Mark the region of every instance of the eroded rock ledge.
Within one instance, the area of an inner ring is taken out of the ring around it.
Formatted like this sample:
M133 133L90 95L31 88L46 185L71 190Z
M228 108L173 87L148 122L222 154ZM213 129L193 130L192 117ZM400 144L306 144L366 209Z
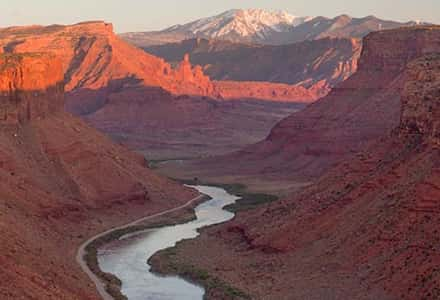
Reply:
M0 124L17 124L39 118L43 118L52 113L63 110L64 102L64 85L63 80L64 76L60 61L53 56L48 54L33 53L31 54L6 54L0 55Z

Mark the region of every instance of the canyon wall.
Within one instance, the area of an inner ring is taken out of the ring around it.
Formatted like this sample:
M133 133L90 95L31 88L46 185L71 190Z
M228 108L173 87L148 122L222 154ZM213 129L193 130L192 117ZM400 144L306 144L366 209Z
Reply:
M307 102L316 100L316 95L305 91L303 87L285 86L286 93L273 93L279 86L268 83L247 83L244 89L240 84L226 83L227 90L221 82L213 82L204 73L201 67L192 65L189 55L182 55L175 66L171 66L162 59L149 54L125 42L113 33L112 25L104 22L95 21L66 26L56 25L44 27L40 26L18 27L0 29L0 51L9 54L48 52L60 58L66 82L66 109L73 114L83 117L89 124L111 136L114 140L144 154L151 159L163 159L200 156L211 154L222 154L236 150L264 138L275 123L299 108L295 102ZM240 126L233 125L240 122Z
M219 158L191 163L182 166L190 176L209 177L209 172L197 174L196 170L205 169L212 170L212 174L239 174L243 179L259 177L265 180L284 180L304 182L310 181L364 148L372 141L390 132L399 124L401 105L401 93L407 76L403 71L408 63L418 57L440 51L440 34L437 26L427 27L422 26L414 28L407 28L371 33L364 40L364 45L357 72L348 79L337 86L325 97L310 105L305 109L286 118L276 125L265 140L249 146L238 152ZM170 166L169 170L179 173Z
M217 81L228 81L251 82L256 85L260 82L267 85L268 82L289 84L293 87L299 86L307 89L317 97L323 96L329 92L331 88L351 76L357 70L357 62L361 49L361 44L359 40L347 38L326 38L314 41L305 41L293 44L276 46L233 43L228 41L199 39L186 40L182 42L144 48L147 52L163 58L173 64L177 64L185 53L189 53L195 63L202 66L205 73Z
M418 29L395 30L372 34L367 39L368 44L362 62L364 72L384 78L399 71L399 96L401 104L393 117L398 119L392 130L383 130L380 137L315 180L313 184L271 204L241 214L231 223L205 230L199 239L181 243L170 260L175 265L182 261L223 280L256 299L438 299L440 295L440 257L438 249L440 222L440 149L438 132L440 117L440 57L439 44L440 30L437 26ZM221 254L200 260L202 244L204 251ZM387 84L375 81L376 88ZM333 142L339 144L343 136ZM372 80L365 76L366 84ZM352 97L348 101L357 101Z
M70 26L55 25L46 27L37 26L23 27L14 27L0 30L0 47L3 52L14 53L37 52L50 52L61 58L66 78L66 91L71 92L73 97L68 97L68 107L73 111L80 111L75 106L81 106L81 102L94 102L89 106L103 105L102 99L110 93L135 86L160 87L176 95L184 94L188 95L207 96L214 98L220 97L209 78L205 76L201 67L191 65L188 55L181 54L179 66L174 68L162 59L149 54L125 42L115 35L111 24L99 21L81 23Z
M63 82L64 78L60 61L54 57L46 54L24 54L19 56L6 54L0 55L0 63L2 66L0 82L0 125L24 123L24 122L39 118L43 118L52 113L64 110L64 86Z
M64 102L63 83L64 72L61 61L50 54L12 54L8 52L0 55L0 260L2 268L0 275L0 299L99 299L94 287L75 261L76 252L80 244L89 237L102 231L140 217L180 205L196 196L196 192L156 175L149 170L143 157L113 143L107 138L82 122L63 111Z
M398 125L400 114L400 92L403 87L404 77L403 71L408 63L412 60L427 53L435 53L440 51L440 37L437 30L422 27L417 29L402 29L372 33L365 38L363 51L359 63L359 69L353 76L333 89L331 93L299 114L295 114L279 123L272 131L267 140L270 148L274 146L288 155L293 156L297 155L324 157L333 155L338 156L362 149L365 143L388 132ZM257 148L266 146L265 142Z

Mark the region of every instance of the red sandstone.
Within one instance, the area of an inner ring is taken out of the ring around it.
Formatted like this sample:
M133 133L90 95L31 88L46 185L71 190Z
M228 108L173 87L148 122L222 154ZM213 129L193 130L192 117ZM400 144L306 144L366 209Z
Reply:
M4 54L0 55L0 263L0 299L99 299L94 288L75 261L76 250L86 238L111 227L142 216L177 206L194 197L194 192L154 174L146 168L144 158L112 143L104 136L63 111L64 101L63 81L64 73L60 62L50 54Z
M353 86L353 80L358 79L357 90L365 84L370 87L375 83L373 93L389 87L387 81L369 79L367 74L379 79L398 78L401 107L396 114L399 120L391 132L384 130L381 137L316 180L314 184L270 205L240 214L232 223L207 229L199 239L181 243L172 259L177 263L185 263L201 269L258 299L438 299L440 295L439 213L440 185L440 64L439 45L440 31L438 27L426 27L415 29L403 29L372 34L367 37L359 74L342 86ZM276 139L294 128L290 126L278 126ZM346 136L339 136L334 143L344 142ZM321 118L333 116L323 111ZM345 94L352 96L355 91L349 90ZM341 87L333 93L341 95ZM302 131L308 131L310 127L302 127ZM350 97L344 101L356 101ZM217 253L208 256L201 253Z

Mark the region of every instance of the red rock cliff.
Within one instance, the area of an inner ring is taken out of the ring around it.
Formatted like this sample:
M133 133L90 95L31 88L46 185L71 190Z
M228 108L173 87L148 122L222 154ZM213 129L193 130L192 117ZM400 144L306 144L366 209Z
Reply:
M0 55L0 65L2 66L0 70L0 124L12 124L23 123L32 119L43 118L47 115L64 109L64 95L63 70L61 66L61 61L50 55L44 54L26 54L20 55L8 54Z
M82 89L88 89L95 90L107 87L111 83L115 81L128 81L127 85L141 82L147 86L159 86L172 92L186 92L178 90L181 83L186 82L186 88L193 92L201 94L206 94L204 83L190 78L178 78L177 72L170 67L164 60L148 54L141 50L121 40L118 36L114 34L112 25L101 21L94 21L67 26L56 25L45 27L38 26L9 28L0 31L0 47L6 52L12 53L39 52L50 52L61 58L66 78L66 91Z
M365 38L358 71L350 78L333 89L329 95L310 105L306 109L283 120L274 127L266 140L246 148L241 152L207 163L218 172L253 174L269 178L287 178L301 181L315 178L339 162L364 148L367 144L389 132L398 126L401 112L401 92L405 83L404 69L409 62L426 54L440 52L440 26L401 29L372 33ZM230 166L225 172L225 166Z
M208 96L215 98L221 98L214 85L204 73L200 66L191 66L188 54L175 70L162 59L149 54L125 42L114 34L112 25L101 21L95 21L66 26L56 25L44 27L40 26L16 27L0 30L0 50L10 53L41 52L50 52L61 58L65 73L66 91L76 93L74 98L68 97L68 108L75 112L81 111L82 102L89 107L88 111L92 111L101 105L101 101L110 93L117 92L132 88L133 86L160 87L176 95L185 94L189 95ZM243 89L238 89L233 93L238 94ZM296 100L296 95L291 94L294 99L288 100ZM263 98L263 94L258 98Z
M86 238L104 230L140 217L182 204L195 196L195 192L156 175L146 168L144 158L116 144L81 121L63 112L63 69L60 62L50 54L15 54L5 53L0 58L0 266L0 299L99 299L94 288L75 261L76 250Z
M440 299L440 254L439 250L440 212L440 156L439 133L440 111L440 52L435 46L440 29L434 27L421 30L399 30L371 35L369 39L383 38L382 48L377 50L379 54L368 53L369 57L392 57L392 61L384 60L369 68L374 71L378 68L402 72L401 110L398 114L399 122L391 133L384 132L382 137L354 156L331 169L313 184L281 200L260 208L243 213L231 223L204 232L199 239L186 242L179 246L177 258L205 270L250 293L252 298L265 299L314 299L331 298L340 299ZM424 40L427 44L417 44L416 48L409 47L409 53L419 53L419 57L409 63L405 69L400 69L409 58L398 48L396 57L386 50L405 45L393 45L399 34L403 34L409 41ZM202 244L204 251L223 254L200 260Z

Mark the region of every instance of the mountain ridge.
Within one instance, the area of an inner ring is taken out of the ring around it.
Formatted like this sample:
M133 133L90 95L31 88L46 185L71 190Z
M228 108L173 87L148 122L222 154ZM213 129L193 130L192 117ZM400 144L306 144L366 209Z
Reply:
M274 13L259 9L255 10L236 10L228 11L212 17L203 18L181 25L174 25L163 30L153 31L120 33L122 38L139 47L145 47L178 42L188 39L195 38L220 39L238 42L274 45L287 44L326 37L362 38L371 31L396 28L396 27L418 25L418 21L402 22L384 20L371 16L356 18L346 15L341 15L331 18L321 16L311 17L296 17L285 12Z

